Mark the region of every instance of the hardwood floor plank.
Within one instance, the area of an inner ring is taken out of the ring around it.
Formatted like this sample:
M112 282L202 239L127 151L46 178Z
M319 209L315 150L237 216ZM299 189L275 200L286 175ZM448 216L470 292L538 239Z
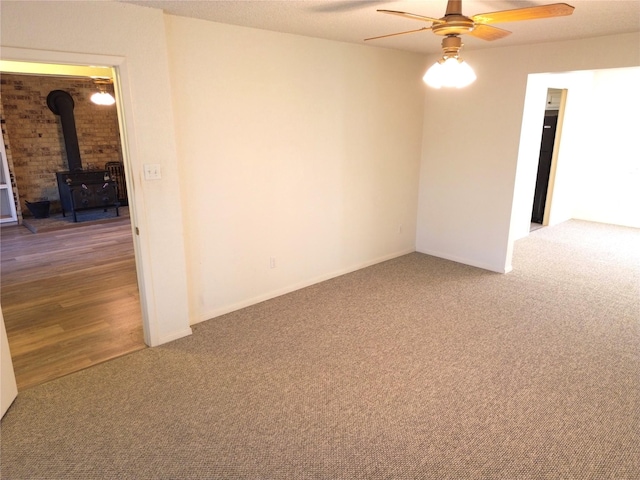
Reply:
M1 302L19 390L24 389L113 358L145 348L131 229L128 217L114 222L92 225L79 225L75 228L34 234L20 225L0 228L0 272Z

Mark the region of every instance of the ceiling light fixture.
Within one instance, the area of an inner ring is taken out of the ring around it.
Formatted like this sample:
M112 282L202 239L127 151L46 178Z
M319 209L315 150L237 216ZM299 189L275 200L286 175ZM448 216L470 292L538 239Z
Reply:
M90 98L93 103L99 105L105 105L107 106L112 105L116 102L113 96L107 92L95 92Z
M91 95L90 100L95 104L103 106L109 106L115 104L115 98L111 94L106 91L106 85L110 85L111 81L109 79L95 78L94 77L94 81L99 91Z
M423 78L424 82L433 88L449 87L462 88L467 86L474 82L477 78L473 69L458 55L462 45L461 38L455 35L445 36L442 42L443 52L443 57L428 69Z

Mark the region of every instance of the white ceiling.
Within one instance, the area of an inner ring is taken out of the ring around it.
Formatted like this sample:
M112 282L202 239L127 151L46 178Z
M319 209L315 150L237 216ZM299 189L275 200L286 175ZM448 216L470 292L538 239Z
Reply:
M211 0L116 0L121 2L162 9L168 14L281 32L359 44L364 44L426 54L439 52L441 39L429 31L364 42L364 38L417 29L430 24L415 20L377 12L379 8L403 11L436 18L442 17L446 9L447 0ZM468 36L464 37L465 50L539 43L634 32L640 31L640 0L567 0L575 9L571 16L501 24L497 25L514 33L501 40L490 42ZM551 1L468 0L462 2L464 15L470 16L481 13L555 3Z

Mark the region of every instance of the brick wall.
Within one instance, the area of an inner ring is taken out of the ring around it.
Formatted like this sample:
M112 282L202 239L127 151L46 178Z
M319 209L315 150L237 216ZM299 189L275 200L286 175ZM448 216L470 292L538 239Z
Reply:
M116 106L99 106L90 102L90 96L98 90L90 78L3 74L0 78L1 99L4 116L5 144L10 144L15 182L21 202L47 200L52 201L51 212L60 211L55 172L68 170L64 140L59 116L50 111L45 101L51 90L64 90L72 96L75 104L74 112L83 170L102 169L107 161L122 161ZM25 216L30 213L23 203L22 210ZM113 86L107 86L107 91L113 94Z

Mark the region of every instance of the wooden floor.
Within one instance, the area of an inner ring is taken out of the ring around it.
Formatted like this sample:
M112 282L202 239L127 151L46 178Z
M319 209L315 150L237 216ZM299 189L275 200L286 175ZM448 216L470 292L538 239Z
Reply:
M130 223L128 217L113 222L79 226L69 229L34 234L22 226L1 227L1 238L1 302L18 388L22 390L116 357L144 348L141 314Z

